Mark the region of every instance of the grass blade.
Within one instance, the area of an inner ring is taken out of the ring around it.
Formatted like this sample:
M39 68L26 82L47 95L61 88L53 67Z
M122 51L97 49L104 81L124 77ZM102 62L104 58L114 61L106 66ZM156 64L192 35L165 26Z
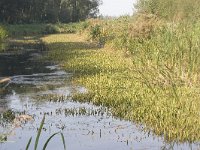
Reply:
M65 139L63 133L59 133L61 134L61 136L64 148L64 150L66 150L66 146Z
M28 150L31 142L32 141L32 137L31 137L28 142L26 148L26 150Z
M34 150L37 150L37 148L39 140L41 133L44 123L45 119L45 114L44 116L41 123L39 128L38 131L37 136L35 142Z
M43 148L43 150L46 150L46 148L50 140L56 135L60 133L61 132L56 132L58 133L55 133L48 138Z

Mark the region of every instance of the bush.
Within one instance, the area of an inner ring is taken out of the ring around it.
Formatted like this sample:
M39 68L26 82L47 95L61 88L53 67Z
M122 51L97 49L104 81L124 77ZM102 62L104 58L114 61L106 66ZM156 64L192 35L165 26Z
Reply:
M88 22L88 27L89 28L85 29L88 35L89 39L95 42L100 46L98 47L104 47L104 45L113 39L113 34L112 30L113 31L107 23L108 22L101 21L103 20L90 20L89 24Z
M59 28L56 27L56 26L49 24L47 25L46 26L43 32L45 34L51 34L60 33Z

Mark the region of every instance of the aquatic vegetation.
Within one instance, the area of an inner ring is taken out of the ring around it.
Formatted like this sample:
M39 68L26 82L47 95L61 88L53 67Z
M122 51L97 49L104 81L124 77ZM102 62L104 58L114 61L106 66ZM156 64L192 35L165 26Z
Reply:
M41 38L46 44L49 49L48 59L60 62L60 65L68 72L74 73L73 81L78 84L84 85L88 89L88 93L76 93L72 98L80 101L90 101L97 105L102 105L111 108L113 114L121 118L144 124L148 130L150 130L156 134L164 137L168 141L199 141L200 137L200 129L199 110L200 106L199 99L199 74L199 62L197 59L199 56L197 49L198 45L198 38L192 39L192 47L188 47L187 42L186 32L179 32L178 27L175 32L168 28L162 28L159 34L150 38L146 37L142 41L137 39L130 42L126 49L130 52L128 58L125 50L111 48L116 46L115 41L118 37L108 42L112 47L108 45L104 48L100 49L85 41L85 37L77 34L72 34L52 35ZM175 43L176 38L183 40L180 44ZM179 50L182 50L178 56Z
M64 102L64 101L69 99L70 97L71 96L67 96L58 94L43 94L45 95L40 95L35 97L35 99L37 99L39 101L46 100L44 101L55 102Z
M57 115L62 114L63 114L67 117L68 116L106 116L104 115L108 116L112 116L108 109L101 107L97 108L93 109L95 108L78 107L79 108L60 108L55 110L57 111L55 111Z
M3 44L3 40L5 40L5 39L8 35L8 34L4 26L0 25L0 51L3 50L5 45Z
M4 26L0 25L0 42L3 42L1 41L7 37L7 32Z
M34 145L34 150L38 150L37 149L39 142L40 137L43 127L43 126L45 122L45 114L42 120L39 128L37 134ZM42 149L45 150L47 148L48 144L52 138L58 134L62 135L61 136L61 137L63 144L64 150L66 150L66 146L64 136L61 132L56 132L58 133L55 133L48 138L44 145ZM31 137L28 142L26 146L26 150L29 150L30 145L32 141L32 137Z
M0 138L0 143L3 142L7 141L7 135L2 134L4 135L2 135L1 133Z
M0 114L1 115L0 122L1 125L5 123L6 122L11 123L15 118L15 112L11 110L8 110Z
M18 127L24 123L25 122L26 122L33 118L32 117L28 115L25 115L24 112L16 112L12 110L8 109L10 110L5 110L4 112L0 113L0 126L4 128L8 127L9 130L8 131L6 130L1 133L0 134L0 143L3 142L1 143L7 142L8 137L11 133L13 130L13 128Z

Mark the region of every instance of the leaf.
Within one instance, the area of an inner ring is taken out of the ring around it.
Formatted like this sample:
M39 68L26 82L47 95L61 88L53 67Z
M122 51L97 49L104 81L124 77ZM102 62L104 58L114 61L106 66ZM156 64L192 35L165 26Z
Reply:
M35 143L34 150L37 150L37 148L39 140L41 133L44 123L45 119L45 114L44 116L41 123L39 128L38 131Z
M55 133L49 137L45 144L43 148L43 150L46 150L46 148L51 139L56 135L60 133L62 140L64 148L64 150L66 150L65 138L64 137L63 133L58 132L56 133Z
M45 143L45 146L44 144L43 150L46 150L46 148L50 140L56 135L60 133L61 132L56 132L58 133L55 133L49 137Z
M31 142L32 141L32 137L31 137L28 142L26 148L26 150L28 150Z
M59 133L61 134L61 136L64 148L64 150L66 150L66 146L65 139L63 133Z

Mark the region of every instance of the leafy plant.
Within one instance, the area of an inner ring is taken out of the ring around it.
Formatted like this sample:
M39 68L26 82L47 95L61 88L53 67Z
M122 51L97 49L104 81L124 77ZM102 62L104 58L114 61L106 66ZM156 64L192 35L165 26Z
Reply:
M85 41L83 37L78 34L53 35L47 36L42 39L47 45L50 51L48 57L52 60L59 61L63 68L70 72L74 72L74 82L83 85L87 88L88 93L76 93L73 97L73 99L85 102L86 101L92 102L97 105L102 105L111 108L113 115L125 119L144 124L148 130L152 131L156 134L164 137L168 141L199 141L200 137L199 102L199 68L199 52L200 42L198 37L199 27L196 25L185 27L183 24L174 26L168 24L156 29L156 32L151 33L151 37L141 40L127 35L127 49L131 56L125 57L123 42L121 47L117 47L113 49L106 47L97 51L95 46L93 47ZM105 21L104 26L109 26L110 30L109 35L113 33L111 26L118 27L113 31L116 31L114 39L109 43L112 47L116 46L115 40L121 38L125 38L120 36L125 29L127 34L131 34L130 29L132 18L130 18L125 22L123 17L122 19ZM68 44L60 44L62 43L70 43Z
M89 35L90 39L96 42L97 42L100 47L104 47L105 44L107 40L108 39L106 30L105 30L104 26L103 26L100 24L94 24L94 25L90 27L90 31Z

